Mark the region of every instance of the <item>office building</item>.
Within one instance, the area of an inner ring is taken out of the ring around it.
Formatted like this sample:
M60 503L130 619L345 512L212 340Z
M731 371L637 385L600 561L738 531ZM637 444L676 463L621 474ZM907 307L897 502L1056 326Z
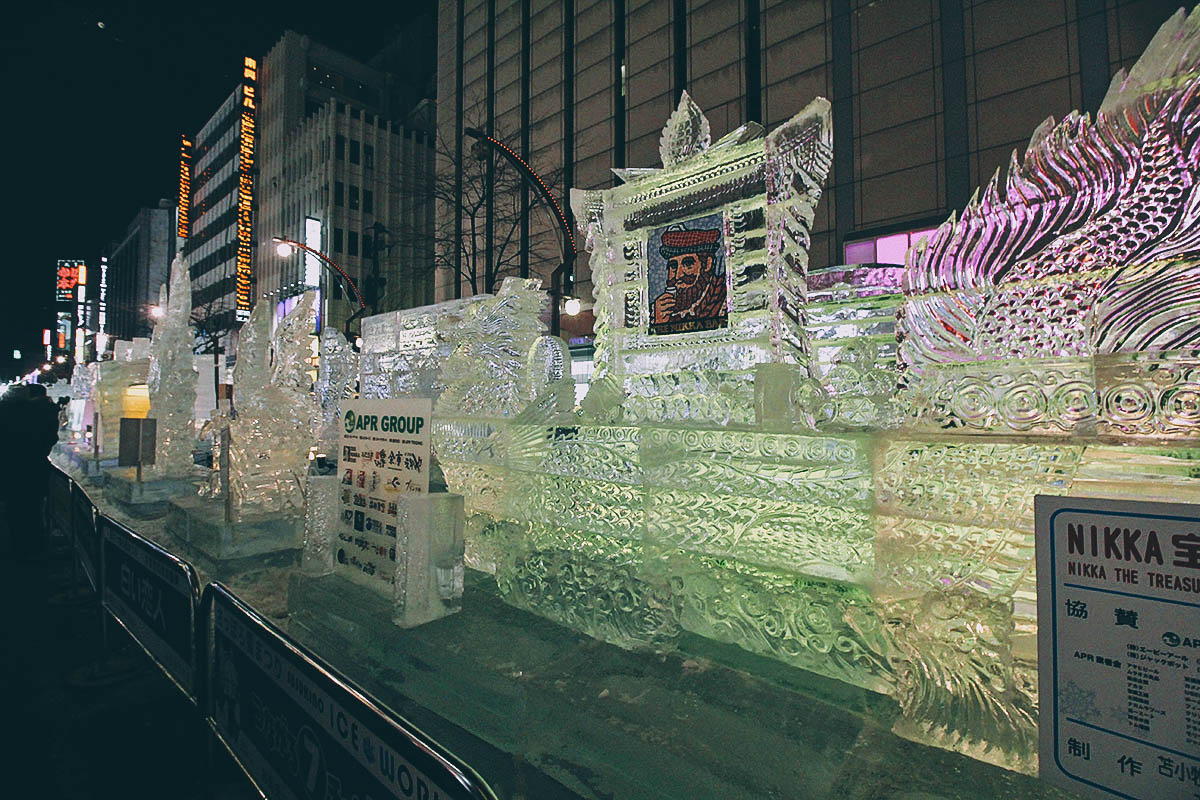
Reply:
M284 313L305 288L322 288L322 320L339 328L358 306L331 270L324 268L316 257L297 252L285 258L277 253L274 236L300 242L327 255L349 275L374 311L426 304L433 299L432 265L423 242L434 218L429 197L434 161L427 133L401 123L413 117L393 76L288 30L263 60L261 81L259 193L256 202L258 294L273 299Z
M772 130L820 94L833 102L834 165L812 227L811 267L852 262L899 262L914 233L940 224L1028 142L1029 134L1047 117L1061 118L1074 109L1095 113L1115 71L1131 65L1179 2L960 0L915 0L807 2L777 0L441 0L439 7L438 127L453 149L438 167L453 180L469 169L470 140L461 131L472 125L491 131L540 172L558 177L551 189L564 208L569 189L614 186L613 167L659 167L658 140L665 121L686 89L710 120L713 141L751 119ZM520 233L519 252L543 252L518 268L548 278L558 259L549 216L540 212ZM439 298L472 293L464 275L452 267L439 271ZM576 267L576 295L591 299L586 254ZM464 253L489 245L466 227Z
M254 238L253 205L256 186L255 166L257 99L257 60L247 57L242 64L242 80L194 137L182 136L180 155L179 208L175 231L182 243L180 250L188 261L192 279L192 303L199 336L229 353L239 325L248 317L254 296L252 263Z
M106 254L107 267L103 275L105 286L105 331L111 338L126 339L150 336L153 325L149 310L159 301L159 291L168 278L170 264L175 254L175 241L173 229L174 203L164 198L156 208L140 208L122 238L113 243Z

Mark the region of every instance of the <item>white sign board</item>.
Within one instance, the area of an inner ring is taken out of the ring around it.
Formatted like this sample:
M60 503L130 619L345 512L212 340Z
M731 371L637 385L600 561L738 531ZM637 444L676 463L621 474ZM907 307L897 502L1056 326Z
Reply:
M1040 767L1042 779L1092 798L1200 799L1200 506L1042 496L1036 498L1040 729Z
M389 593L395 577L396 542L400 500L405 494L429 492L431 399L362 399L341 401L342 429L339 458L340 492L340 511L334 555L335 569L352 580Z

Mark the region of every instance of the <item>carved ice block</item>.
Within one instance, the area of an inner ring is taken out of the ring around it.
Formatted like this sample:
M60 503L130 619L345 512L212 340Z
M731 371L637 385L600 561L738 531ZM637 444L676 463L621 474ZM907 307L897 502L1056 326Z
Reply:
M803 319L809 230L832 154L829 103L820 97L783 125L766 135L757 123L747 125L712 144L707 120L685 92L662 133L662 170L618 170L626 184L605 191L572 191L572 206L586 238L595 289L596 336L595 377L615 376L625 394L624 421L638 424L695 423L748 426L754 423L754 368L763 363L809 364L810 356Z
M401 502L397 528L392 620L397 625L405 628L418 626L461 610L464 574L464 505L462 495L444 493L405 496Z
M304 572L311 575L324 575L333 572L336 546L339 506L340 478L336 474L324 476L309 475L307 481L303 547L301 567Z

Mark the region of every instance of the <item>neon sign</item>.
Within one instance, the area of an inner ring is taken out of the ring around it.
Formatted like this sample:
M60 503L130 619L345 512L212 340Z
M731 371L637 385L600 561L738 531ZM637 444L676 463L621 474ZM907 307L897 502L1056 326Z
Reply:
M252 248L253 171L255 159L256 105L256 60L246 57L244 61L242 95L241 123L240 127L236 234L237 238L235 285L236 289L236 317L240 322L249 318L252 302L252 268L251 264Z
M81 260L58 260L56 271L56 301L65 303L75 301L77 287L86 284L86 265Z
M190 234L191 167L192 156L191 151L192 143L184 134L181 138L177 228L177 237L186 239Z

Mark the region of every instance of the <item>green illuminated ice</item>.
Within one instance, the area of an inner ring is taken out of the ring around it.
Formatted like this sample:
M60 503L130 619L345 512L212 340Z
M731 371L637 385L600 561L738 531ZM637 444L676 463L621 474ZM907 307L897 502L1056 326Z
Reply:
M538 318L546 300L534 283L508 281L497 295L424 310L420 336L391 331L363 362L363 392L392 397L417 384L435 400L434 452L449 489L465 496L467 563L493 574L508 602L628 648L669 648L684 630L894 697L903 709L896 733L1024 771L1036 769L1037 689L1033 497L1067 493L1162 499L1199 497L1187 457L1200 434L1200 197L1194 188L1200 159L1200 12L1173 17L1129 75L1117 77L1095 122L1076 114L1037 130L1024 157L910 253L906 266L855 265L808 271L808 233L832 156L829 103L820 98L771 133L752 122L713 143L707 119L685 94L662 132L660 169L618 170L623 186L571 196L591 256L596 318L595 370L587 397L573 410L563 343L545 336Z

